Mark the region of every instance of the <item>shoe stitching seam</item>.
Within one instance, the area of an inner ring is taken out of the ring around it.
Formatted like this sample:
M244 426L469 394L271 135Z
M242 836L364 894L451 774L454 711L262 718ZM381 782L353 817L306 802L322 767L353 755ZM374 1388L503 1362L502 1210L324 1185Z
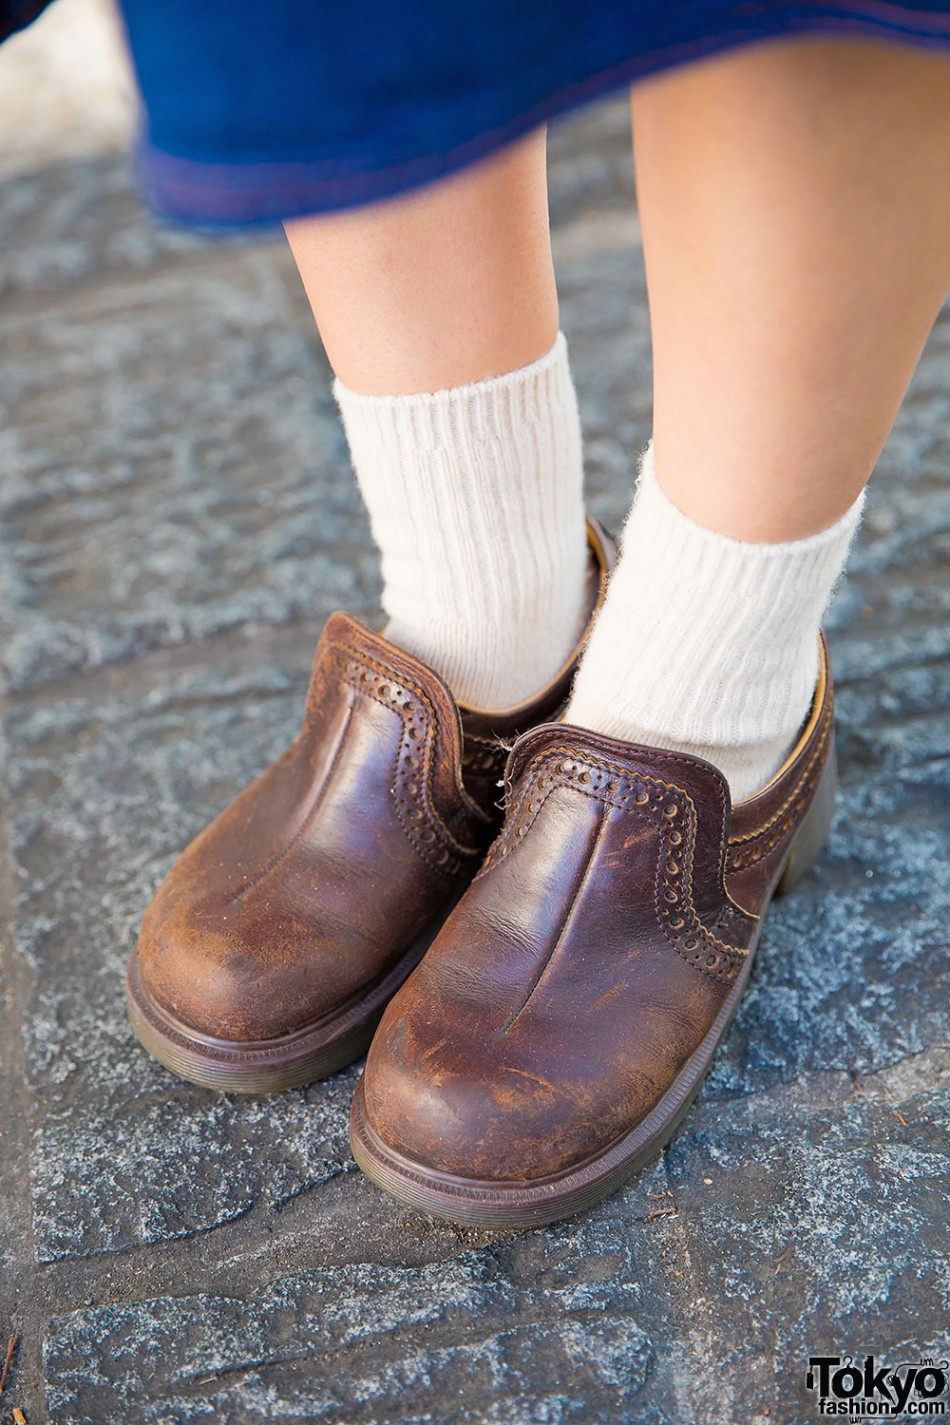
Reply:
M404 759L414 741L410 735L410 716L398 702L386 700L370 689L362 679L356 680L346 668L336 667L337 676L351 688L398 715L402 723L402 734L396 756L392 789L396 815L405 836L420 859L438 874L454 879L465 873L467 860L480 857L482 847L465 845L455 839L435 809L433 791L438 721L432 702L413 680L395 675L391 669L346 644L334 643L330 651L334 663L349 659L358 665L369 666L388 683L411 693L421 706L420 720L423 730L422 759L428 763L423 781L408 785ZM406 818L401 799L408 800L425 820L449 859L447 865L439 863Z
M670 791L686 797L695 815L695 807L688 793L676 784L644 774L631 772L619 764L609 762L591 753L579 753L570 748L563 747L546 748L536 755L526 770L526 777L530 775L539 762L556 753L560 755L565 754L572 758L585 761L623 779L629 779L635 776L663 787ZM721 827L718 860L718 877L721 890L726 901L744 917L759 920L759 916L748 911L732 898L725 883L725 854L727 845L726 826L726 802L722 785L717 780L716 789L721 813L720 822ZM676 754L663 754L671 758Z
M262 884L281 864L292 851L311 824L320 806L331 776L339 759L353 712L352 704L350 705L329 766L323 779L315 791L299 826L289 839L259 868L254 877L228 897L227 904L233 904Z
M605 815L597 828L593 843L588 851L584 866L570 899L566 914L561 921L555 941L548 952L530 990L515 1013L504 1026L500 1036L506 1035L524 1012L542 983L551 965L587 879L598 847L602 838L607 820Z
M778 843L808 799L818 775L822 755L830 737L833 721L830 715L825 718L820 735L796 785L785 801L768 820L754 830L740 837L730 838L728 848L730 864L728 869L735 872L757 863ZM756 844L764 841L777 826L777 831L770 839L772 844L758 855L754 855L746 862L735 864L741 848L756 848Z
M394 672L392 668L374 659L368 654L353 645L335 640L330 645L330 655L336 659L343 655L372 668L390 682L410 689L429 712L427 735L434 742L440 721L433 702L418 683L410 677ZM465 790L459 777L455 776L453 780L455 784L454 789L459 797L463 810L472 812L476 819L485 821L489 820ZM428 784L430 814L449 839L453 840L451 833L436 812L431 792L431 784L435 761L434 756L430 761ZM405 720L404 711L399 708L399 715ZM389 706L384 700L376 698L382 705ZM338 669L338 676L347 677L344 671L341 675ZM360 691L366 691L361 685Z
M437 873L454 879L465 870L463 858L479 856L479 847L466 847L457 843L432 810L430 782L432 774L431 729L427 724L425 753L429 761L428 777L424 786L425 796L417 796L400 788L400 768L404 754L412 744L409 740L407 728L403 720L403 730L396 756L392 789L394 808L398 821L412 849L424 863ZM414 808L419 810L437 839L441 842L450 860L444 865L439 864L405 818L405 808L400 804L401 796L412 803ZM392 705L341 673L341 678L362 695L370 698L391 711L397 711Z
M830 702L828 708L822 719L821 731L796 785L782 804L769 819L754 830L741 837L730 838L729 845L741 845L760 837L765 834L776 821L780 820L788 809L803 801L802 788L819 759L833 727Z
M661 849L654 881L654 911L669 941L680 956L701 973L725 984L734 979L747 954L746 950L721 940L704 925L695 908L692 887L697 820L694 802L686 791L672 783L641 773L633 773L617 765L564 746L547 747L533 759L526 770L515 805L509 814L514 829L501 835L490 850L476 880L505 857L530 828L555 786L559 785L604 804L622 806L627 799L626 795L619 803L595 790L581 787L555 770L551 772L552 782L532 809L526 822L517 819L530 803L530 792L537 779L534 775L541 763L559 756L581 763L588 762L615 776L630 789L638 782L660 788L669 793L687 822L688 877L684 872L685 909L693 924L679 935L669 923L671 905L662 906L660 898L662 883L677 895L673 882L660 872L667 860L675 862L675 849L666 844L672 826L667 826L665 836L662 825L649 811L635 807L630 810L660 832ZM698 935L708 950L712 949L717 959L724 957L729 967L725 973L718 971L717 966L699 963L702 946L686 949L686 941ZM754 922L759 918L737 907L746 920ZM685 814L680 798L687 804ZM674 877L685 871L682 866Z

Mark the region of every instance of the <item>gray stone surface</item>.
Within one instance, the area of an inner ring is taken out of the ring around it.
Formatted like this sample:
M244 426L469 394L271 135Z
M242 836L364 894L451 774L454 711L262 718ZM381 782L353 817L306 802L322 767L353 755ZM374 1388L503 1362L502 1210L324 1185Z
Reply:
M4 1408L24 1407L31 1425L156 1425L307 1420L362 1425L544 1425L592 1421L646 1425L795 1425L815 1417L803 1384L808 1352L946 1353L950 1276L946 1243L950 1056L950 484L950 313L939 324L876 479L861 541L829 622L839 679L843 806L826 854L795 896L772 909L752 987L698 1104L664 1157L616 1197L574 1222L525 1234L468 1233L410 1214L382 1197L354 1168L346 1147L346 1113L357 1070L267 1101L214 1094L178 1083L141 1053L125 1023L120 975L145 901L176 853L295 733L318 627L334 606L376 617L377 567L330 398L328 371L286 251L269 239L212 244L159 230L140 212L125 159L106 156L24 172L0 184L0 649L5 677L0 1033L0 1348L9 1329L23 1334ZM564 312L588 440L590 506L617 525L650 422L649 338L623 106L589 112L554 135L551 194Z

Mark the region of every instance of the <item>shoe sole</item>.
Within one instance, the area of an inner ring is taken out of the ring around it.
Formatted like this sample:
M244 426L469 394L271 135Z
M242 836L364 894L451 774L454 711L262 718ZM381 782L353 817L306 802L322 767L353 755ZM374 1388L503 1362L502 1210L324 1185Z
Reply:
M466 1226L495 1230L543 1226L570 1217L616 1191L658 1155L675 1134L701 1088L716 1051L738 1009L750 975L758 939L757 933L736 981L708 1033L659 1102L646 1117L601 1152L561 1172L527 1182L471 1180L432 1170L399 1154L379 1137L366 1118L362 1077L354 1094L350 1131L352 1152L361 1169L385 1192L414 1209ZM772 894L779 895L792 891L822 848L833 816L837 784L834 754L829 759L814 797L786 855Z
M387 1004L420 960L449 912L445 912L388 974L372 988L326 1016L287 1035L259 1041L234 1041L204 1034L175 1017L152 997L142 981L137 951L131 956L126 975L126 996L129 1021L138 1040L151 1056L179 1077L200 1086L241 1094L265 1094L302 1086L339 1071L364 1054Z

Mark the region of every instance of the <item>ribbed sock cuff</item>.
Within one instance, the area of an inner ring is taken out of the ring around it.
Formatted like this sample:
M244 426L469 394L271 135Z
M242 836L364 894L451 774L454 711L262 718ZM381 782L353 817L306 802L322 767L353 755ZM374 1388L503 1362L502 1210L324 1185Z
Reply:
M587 556L583 506L580 425L563 333L551 350L537 361L514 372L455 388L412 396L362 396L336 382L335 387L359 484L382 559L383 606L389 618L387 636L438 669L461 701L500 708L529 697L545 683L571 651L582 611Z
M580 670L567 719L613 736L704 756L725 772L735 798L752 794L779 764L809 708L817 676L819 626L860 518L863 494L836 524L805 539L775 544L743 542L698 525L671 502L657 481L651 446L643 458L636 496L623 535L620 560Z

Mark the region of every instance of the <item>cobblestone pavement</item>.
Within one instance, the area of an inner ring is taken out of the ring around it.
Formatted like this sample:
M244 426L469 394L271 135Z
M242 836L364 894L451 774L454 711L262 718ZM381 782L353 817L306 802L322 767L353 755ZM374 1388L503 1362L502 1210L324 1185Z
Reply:
M80 154L33 149L0 182L0 625L5 676L0 1039L0 1354L11 1331L21 1336L0 1413L19 1405L30 1424L312 1421L333 1425L635 1422L639 1425L793 1425L818 1417L804 1385L808 1353L873 1352L893 1362L947 1354L950 912L950 313L939 323L879 471L859 545L829 622L840 695L841 809L827 852L797 893L771 912L751 990L701 1097L673 1146L627 1190L571 1223L516 1235L463 1232L396 1207L355 1170L346 1145L347 1108L359 1066L319 1085L264 1100L211 1093L177 1082L139 1050L124 1019L121 975L144 903L176 853L295 733L318 628L335 606L377 617L378 570L331 401L328 369L286 252L278 241L205 242L158 228L142 210L108 124ZM553 136L552 188L563 309L586 427L591 509L616 527L628 500L634 456L648 435L650 379L647 316L622 103L591 111Z

